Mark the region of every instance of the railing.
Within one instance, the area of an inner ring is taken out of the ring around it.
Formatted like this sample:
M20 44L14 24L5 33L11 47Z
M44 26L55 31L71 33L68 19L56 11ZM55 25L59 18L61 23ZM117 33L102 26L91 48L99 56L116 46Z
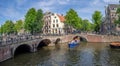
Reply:
M48 35L47 33L47 35L41 34L29 35L31 34L25 34L23 35L18 35L8 36L4 36L0 37L0 46L8 45L12 44L16 44L29 41L39 39L41 39L48 36L54 36L52 37L59 36L63 36L67 34L62 35L64 34L57 35L57 34L50 35L52 34ZM80 33L77 34L95 34L97 33L87 32L82 32Z
M23 42L25 42L38 39L42 39L43 38L39 35L14 35L16 36L3 37L1 37L0 44L0 46L8 45L13 44L17 44Z

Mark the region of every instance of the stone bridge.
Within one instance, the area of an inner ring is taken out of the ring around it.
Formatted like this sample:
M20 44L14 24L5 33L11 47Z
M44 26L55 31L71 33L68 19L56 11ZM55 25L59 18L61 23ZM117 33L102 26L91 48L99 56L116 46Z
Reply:
M78 36L79 36L80 40L80 41L91 42L107 42L120 41L120 36L108 35L103 35L89 34L68 34L70 35L56 36L45 36L42 38L47 39L48 39L53 42L52 44L58 39L60 39L60 42L63 43L71 41L73 38L73 37Z
M0 42L0 62L1 62L8 59L13 57L19 53L24 52L34 52L38 50L40 48L44 46L55 45L57 39L59 39L63 36L40 36L42 37L38 36L34 36L33 38L33 36L29 38L25 37L23 38L25 39L20 40L18 39L15 41L10 40L12 41L6 41Z
M4 43L5 44L0 44L0 62L1 62L8 59L13 57L17 54L21 52L34 52L38 50L40 48L41 48L42 45L46 43L45 42L49 43L44 46L49 46L57 44L58 42L63 43L71 41L73 38L73 37L78 36L79 36L81 41L94 42L106 42L119 41L120 39L120 37L118 36L113 36L101 35L87 34L74 34L76 35L72 34L68 34L70 35L56 36L43 36L39 37L41 36L36 36L30 39L27 38L27 40L25 39L21 41L9 43L8 44ZM49 41L51 42L46 42Z

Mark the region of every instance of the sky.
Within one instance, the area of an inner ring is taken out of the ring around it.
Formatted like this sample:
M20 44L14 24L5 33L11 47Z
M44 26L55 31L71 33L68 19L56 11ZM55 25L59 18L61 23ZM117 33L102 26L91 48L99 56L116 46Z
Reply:
M42 9L44 13L47 11L49 11L55 13L66 15L66 12L68 12L70 8L74 9L77 13L79 16L80 17L83 19L87 19L91 21L92 19L92 13L93 15L94 11L98 10L101 11L101 12L104 17L105 7L106 6L109 4L118 4L119 0L0 0L0 25L4 24L6 20L12 20L13 22L17 22L15 21L22 19L23 21L27 12L30 8L35 8L36 10L41 9Z

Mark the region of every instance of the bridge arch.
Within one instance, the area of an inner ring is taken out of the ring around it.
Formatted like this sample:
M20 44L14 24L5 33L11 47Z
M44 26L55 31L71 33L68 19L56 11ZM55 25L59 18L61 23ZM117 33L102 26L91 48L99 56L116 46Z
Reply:
M32 48L30 45L26 44L23 44L18 46L14 49L13 53L13 57L14 56L24 53L31 52Z
M57 38L54 43L57 44L62 40L59 38Z
M80 36L78 35L80 41L83 42L87 42L88 41L86 37ZM75 35L73 38L76 37Z
M80 41L85 42L89 41L87 39L87 38L80 36L79 35Z
M51 40L49 39L44 39L40 41L37 47L37 49L42 48L40 47L48 46L51 42Z

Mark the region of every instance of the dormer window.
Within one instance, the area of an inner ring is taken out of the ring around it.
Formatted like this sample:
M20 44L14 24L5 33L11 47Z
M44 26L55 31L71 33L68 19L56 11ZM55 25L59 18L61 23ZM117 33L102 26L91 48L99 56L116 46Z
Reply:
M51 14L54 15L54 13Z

